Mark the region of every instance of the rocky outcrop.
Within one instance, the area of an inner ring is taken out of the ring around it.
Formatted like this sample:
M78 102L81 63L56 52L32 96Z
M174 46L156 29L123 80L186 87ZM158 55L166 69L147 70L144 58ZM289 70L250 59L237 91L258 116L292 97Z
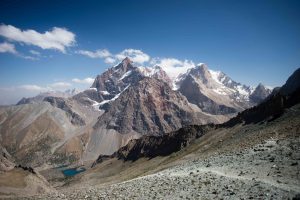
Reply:
M75 125L82 126L86 125L85 124L84 118L83 120L77 113L72 110L66 99L58 97L46 97L45 96L44 101L48 102L53 106L58 108L64 110L70 119L71 123Z
M35 170L31 167L23 166L19 164L20 165L15 166L15 168L20 168L24 170L25 171L27 171L33 174L36 174Z
M14 161L12 157L7 151L4 147L1 146L1 143L0 146L0 172L3 171L7 171L13 169L15 165L13 161Z
M105 160L112 158L116 158L121 159L125 161L129 160L134 161L142 157L152 158L158 156L166 156L174 152L177 152L191 143L196 139L204 135L208 131L214 129L213 123L208 125L198 126L197 125L185 127L171 133L160 136L144 136L138 139L132 140L125 146L120 148L119 150L110 156L104 155L100 155L97 160L94 164L103 162Z
M264 86L264 85L260 83L255 89L251 95L249 97L251 101L257 104L260 103L270 95L272 91Z

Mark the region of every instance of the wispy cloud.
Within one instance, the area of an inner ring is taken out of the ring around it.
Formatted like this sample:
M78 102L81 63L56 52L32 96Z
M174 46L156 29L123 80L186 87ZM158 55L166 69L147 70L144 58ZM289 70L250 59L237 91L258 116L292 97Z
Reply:
M179 60L175 58L153 58L150 62L151 65L157 65L161 67L170 77L171 78L175 78L180 74L184 73L189 69L194 67L195 65L193 61L189 60Z
M64 90L69 88L73 85L71 83L65 82L54 82L56 83L49 84L48 87L54 90Z
M46 88L36 85L23 85L16 87L18 88L30 91L36 91L40 92L48 90L50 88Z
M111 56L111 54L108 50L104 49L100 50L102 49L100 49L95 51L93 52L94 51L83 50L79 50L75 52L78 54L79 54L87 56L91 58L106 58L110 56Z
M116 62L116 59L115 59L111 57L106 57L108 58L105 58L104 62L108 64L112 64Z
M149 61L150 60L150 56L149 55L145 53L140 50L134 49L126 49L114 56L119 60L122 60L127 57L131 59L134 62L140 64L142 64Z
M29 52L34 55L39 56L41 55L41 53L37 51L33 50L30 50Z
M5 42L1 43L0 44L0 53L7 53L18 54L18 53L15 48L14 44L9 43Z
M77 54L79 54L92 58L100 58L104 59L104 62L108 64L112 64L116 62L116 61L120 61L127 57L128 57L134 62L140 64L142 64L149 61L150 60L150 56L142 51L141 50L133 49L126 49L114 55L110 53L107 49L99 49L95 51L81 50L76 51Z
M181 60L174 58L163 58L155 57L157 58L152 58L146 53L141 50L127 48L129 49L125 49L119 53L115 54L110 53L110 51L106 49L99 49L95 51L81 50L80 50L75 53L90 57L91 58L100 58L104 59L104 62L108 64L113 64L117 62L117 61L121 61L125 58L127 57L131 59L134 63L145 66L151 66L158 65L172 78L176 78L179 74L184 73L189 69L195 66L195 64L193 61L185 59L186 60ZM81 81L78 78L77 82Z
M2 43L0 43L0 53L10 53L14 55L25 59L34 60L38 60L38 58L30 56L24 55L20 53L16 50L15 45L10 43L4 42Z
M0 35L8 39L8 40L23 43L28 45L32 45L37 46L43 49L54 49L60 51L64 53L66 52L66 48L71 46L75 44L76 40L75 39L75 34L69 31L65 28L54 27L49 31L43 32L45 33L40 33L36 31L31 29L25 30L21 30L18 28L11 25L0 25Z
M89 78L81 79L76 78L72 79L72 82L82 84L92 84L94 82L94 78L93 78L87 77Z

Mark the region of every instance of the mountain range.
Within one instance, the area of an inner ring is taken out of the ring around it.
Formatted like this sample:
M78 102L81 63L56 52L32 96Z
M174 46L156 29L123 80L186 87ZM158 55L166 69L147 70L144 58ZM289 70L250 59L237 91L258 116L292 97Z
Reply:
M200 64L175 77L171 77L160 66L148 67L137 67L127 58L119 64L98 75L90 88L80 92L70 91L66 94L53 92L41 94L35 97L23 99L15 106L0 106L0 198L21 197L28 199L86 199L90 197L123 199L124 195L134 199L141 199L145 196L156 198L158 192L165 197L169 197L196 199L200 196L208 199L225 196L242 198L246 196L250 198L275 197L279 199L296 198L299 193L299 157L300 69L296 70L288 79L285 84L272 90L260 84L255 88L235 82L223 73L210 70L205 64ZM70 177L69 173L80 174Z
M143 136L162 136L187 125L212 123L216 124L223 123L240 112L261 102L271 94L272 90L260 84L255 88L238 83L222 72L211 71L205 64L199 64L176 77L169 76L161 66L145 67L137 67L129 58L125 58L122 62L110 68L95 78L94 82L90 88L81 92L73 90L66 93L44 93L32 98L23 98L14 106L0 106L0 131L2 147L19 163L34 167L41 166L58 166L64 164L69 164L80 161L93 161L100 155L110 155L133 139Z

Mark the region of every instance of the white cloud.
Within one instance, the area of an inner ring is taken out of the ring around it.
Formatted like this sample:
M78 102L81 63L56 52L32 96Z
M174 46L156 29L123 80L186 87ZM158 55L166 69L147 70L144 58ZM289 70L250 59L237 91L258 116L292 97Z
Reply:
M39 91L40 92L48 90L46 89L48 88L44 88L37 85L22 85L18 87L18 88L30 91Z
M37 60L39 59L31 56L27 56L20 53L15 49L15 45L10 43L4 42L2 43L0 43L0 53L10 53L22 58L30 60Z
M54 90L63 90L67 89L72 86L72 84L67 82L57 82L53 83L47 86Z
M105 58L104 62L108 64L112 64L116 62L116 59L115 59L111 57L106 57L108 58Z
M0 35L10 40L10 41L14 41L27 44L28 45L32 45L37 46L43 49L53 49L58 50L64 53L66 52L66 47L69 47L75 44L76 40L75 39L75 34L69 31L65 28L54 27L49 31L43 32L45 33L40 33L36 31L31 29L27 30L21 30L11 25L0 25Z
M92 84L94 81L94 79L89 77L88 78L82 79L75 78L71 80L74 81L72 82L83 84Z
M134 49L126 49L114 56L119 60L122 60L127 57L131 59L134 63L142 64L149 61L150 60L150 56L149 55L145 53L140 50Z
M155 65L159 65L170 77L171 78L175 78L180 74L184 73L189 69L194 67L195 65L193 61L189 60L184 60L184 61L176 59L177 58L155 58L150 61L150 64Z
M142 64L149 61L150 60L150 56L140 50L134 49L126 49L119 53L114 55L110 53L107 49L99 49L95 51L81 50L76 51L77 54L79 54L92 58L103 58L105 63L110 64L112 64L116 62L117 60L120 61L126 58L127 57L131 59L134 63Z
M0 44L0 53L7 53L18 54L18 53L15 48L14 44L9 43L5 42L1 43Z
M30 50L29 52L34 55L39 56L41 55L40 52L34 50Z
M111 54L108 50L104 49L101 50L101 49L97 50L95 52L86 50L80 50L75 52L78 54L79 54L87 56L91 58L106 58L110 56L111 56Z

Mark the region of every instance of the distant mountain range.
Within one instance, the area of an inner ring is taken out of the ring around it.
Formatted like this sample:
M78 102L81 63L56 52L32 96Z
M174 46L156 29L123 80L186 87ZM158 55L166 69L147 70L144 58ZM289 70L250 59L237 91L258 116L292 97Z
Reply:
M20 100L16 105L26 104L31 103L36 103L41 102L43 101L45 97L50 97L48 96L55 97L62 97L66 98L71 97L75 95L80 92L80 91L74 88L75 89L69 89L63 92L59 91L50 91L41 93L38 95L34 97L25 98L25 97Z
M64 164L68 164L79 161L95 160L100 154L109 155L128 143L132 139L139 138L145 135L162 136L187 125L212 123L218 124L226 121L240 112L261 102L271 94L272 90L260 84L255 88L238 83L222 72L216 72L208 69L205 64L200 64L175 77L169 76L161 66L147 67L136 67L129 58L125 58L122 62L98 75L90 88L81 92L73 90L65 93L44 93L32 98L24 98L15 106L0 107L0 131L2 147L19 163L23 163L34 167L46 164L53 166Z

